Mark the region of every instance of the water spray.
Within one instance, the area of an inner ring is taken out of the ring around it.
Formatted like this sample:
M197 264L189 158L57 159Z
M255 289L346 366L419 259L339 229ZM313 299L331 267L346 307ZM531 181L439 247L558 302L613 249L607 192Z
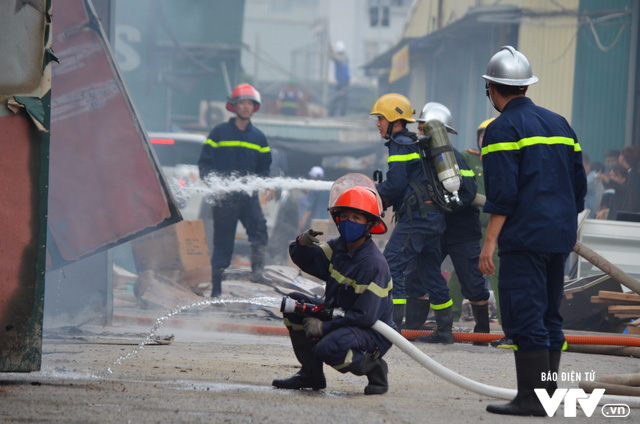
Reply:
M175 182L171 185L172 193L178 204L187 204L190 198L194 195L201 195L206 202L213 205L224 198L228 194L232 192L243 192L250 195L257 192L274 189L275 190L289 190L296 189L316 191L330 191L333 181L323 181L300 178L278 177L266 177L254 175L238 176L230 175L220 175L211 173L204 180L191 183L187 181Z
M167 320L189 309L212 305L220 305L236 303L254 304L269 307L278 307L278 299L267 297L259 297L250 299L214 299L204 300L185 305L180 305L175 308L170 310L164 315L156 319L156 320L149 333L141 343L134 349L125 355L120 357L109 366L102 374L104 375L113 373L112 368L116 365L120 365L126 360L144 349L145 345L153 344L156 333Z

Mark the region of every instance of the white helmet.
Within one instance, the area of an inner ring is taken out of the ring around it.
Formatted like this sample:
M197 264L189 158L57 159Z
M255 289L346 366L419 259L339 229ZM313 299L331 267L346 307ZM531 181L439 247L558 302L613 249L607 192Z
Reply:
M492 83L510 86L515 86L524 87L538 82L538 78L532 75L532 70L529 62L526 57L511 46L503 46L490 60L487 66L486 74L482 76L488 83Z
M340 41L336 41L335 46L335 51L338 53L343 53L345 50L345 44L343 41L339 40Z
M434 119L439 121L443 123L448 132L455 134L458 132L453 128L453 122L451 113L449 109L444 105L440 103L434 102L427 102L424 106L417 121L420 122L427 122Z

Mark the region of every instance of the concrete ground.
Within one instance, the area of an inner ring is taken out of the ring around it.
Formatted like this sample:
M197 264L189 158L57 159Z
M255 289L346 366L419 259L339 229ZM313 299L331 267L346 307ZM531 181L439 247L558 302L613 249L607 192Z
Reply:
M282 328L282 322L254 307L228 304L223 306L205 305L176 314L170 319L156 321L164 312L124 308L117 309L113 325L48 328L43 339L42 369L38 372L0 374L0 421L4 423L33 422L100 423L400 423L439 422L464 423L510 423L537 420L531 417L519 418L490 414L484 410L488 404L505 402L465 390L439 378L421 366L394 346L385 357L389 365L390 390L386 395L368 396L363 395L366 378L338 372L325 366L328 388L319 392L278 390L271 386L271 380L296 374L298 367L287 336L254 333L258 328L269 327ZM515 389L515 368L512 351L461 343L450 345L430 345L415 343L418 348L436 361L456 372L484 384ZM638 372L638 360L634 358L572 353L564 353L560 371L580 373L593 372L598 376ZM588 420L593 423L638 420L638 410L632 410L628 418L605 418L599 407ZM157 337L165 338L174 335L171 345L145 344ZM576 422L574 418L564 418L562 407L552 420ZM577 382L561 381L559 387L579 387ZM220 327L220 323L239 325L232 329ZM578 417L584 419L586 415L578 409ZM500 334L501 330L496 326L491 331Z

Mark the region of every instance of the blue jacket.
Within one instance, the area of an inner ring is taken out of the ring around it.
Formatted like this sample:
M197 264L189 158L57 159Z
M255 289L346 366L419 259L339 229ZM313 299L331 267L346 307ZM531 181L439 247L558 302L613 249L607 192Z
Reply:
M407 135L408 131L406 128L392 135L394 141L387 141L384 145L388 147L388 170L386 174L386 180L376 186L380 196L388 202L388 205L392 206L394 211L399 211L402 205L402 201L407 195L413 191L409 184L410 179L414 179L424 185L425 177L418 151L418 146L416 142ZM420 212L415 207L414 216L419 218ZM433 168L429 166L429 171Z
M576 242L577 214L583 210L587 186L581 151L576 134L565 119L559 115L536 105L527 97L517 97L507 104L500 115L487 127L483 142L482 154L487 201L483 210L488 213L506 216L506 220L498 239L500 253L512 251L559 252L566 253L571 252Z
M231 118L228 122L219 124L212 129L202 149L198 163L201 179L205 178L211 172L224 175L256 175L268 177L271 163L271 153L265 135L258 129L250 123L243 132L235 124L235 118Z
M325 295L325 304L342 308L346 316L323 322L323 333L327 334L337 328L350 326L355 327L370 328L378 319L395 329L392 318L393 306L391 293L392 283L389 267L383 255L370 237L359 247L347 253L346 245L341 238L336 238L317 246L299 246L296 240L290 244L289 251L292 261L302 270L326 282ZM388 346L389 342L376 332L376 345L382 349Z

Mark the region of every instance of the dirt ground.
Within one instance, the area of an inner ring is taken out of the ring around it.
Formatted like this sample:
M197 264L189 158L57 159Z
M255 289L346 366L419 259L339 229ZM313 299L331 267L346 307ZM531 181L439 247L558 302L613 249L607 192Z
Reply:
M391 423L446 422L463 423L513 423L513 417L493 415L485 411L486 404L503 401L472 393L444 381L416 363L395 346L385 355L389 366L390 391L384 395L367 397L363 394L366 378L338 372L325 366L328 388L319 392L277 390L270 385L273 379L292 375L299 370L287 336L255 334L255 326L282 327L281 320L236 305L214 306L208 305L161 321L153 336L166 338L173 334L173 343L166 345L149 344L140 349L145 340L153 339L149 334L162 311L118 310L113 325L48 328L43 339L42 369L38 372L0 374L0 422L129 423ZM461 343L450 345L414 344L436 361L469 378L490 385L515 389L515 369L512 351ZM638 372L638 360L633 358L572 353L565 353L562 359L561 371L595 372L596 376ZM605 419L598 407L588 422L610 422L621 418ZM240 324L249 333L238 329L221 331L218 323ZM632 410L626 421L637 421L638 410ZM561 408L553 419L559 421L576 419L564 418ZM577 387L578 382L560 382L560 387ZM578 409L578 417L586 418L583 412ZM491 331L501 333L498 326Z

